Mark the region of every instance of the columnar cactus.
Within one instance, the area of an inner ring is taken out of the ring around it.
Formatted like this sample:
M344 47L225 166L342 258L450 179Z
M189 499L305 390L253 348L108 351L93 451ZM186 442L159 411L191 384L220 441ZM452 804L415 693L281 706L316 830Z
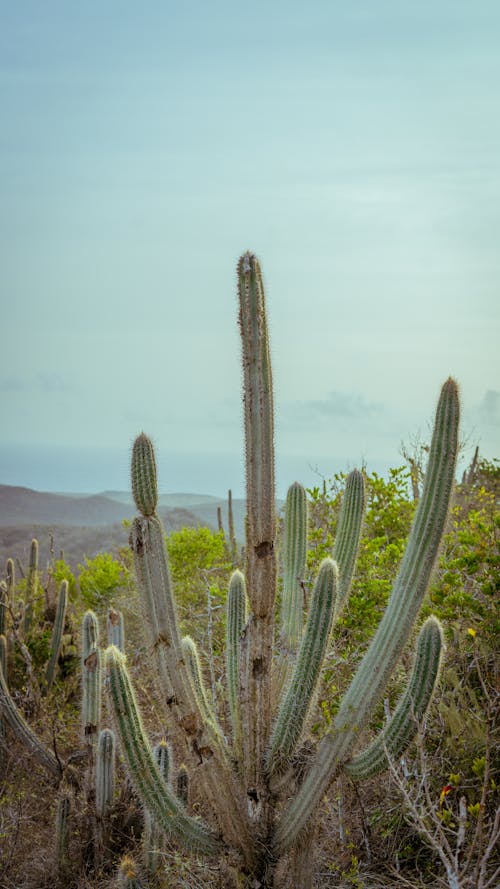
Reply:
M108 609L107 622L107 631L108 645L114 645L123 652L125 651L125 640L124 621L122 612L112 608Z
M37 539L33 539L31 544L28 570L26 586L24 618L23 624L25 633L28 633L31 627L33 616L33 612L38 586L38 564L39 548Z
M146 809L144 812L144 828L143 835L144 863L147 870L150 874L156 873L159 865L160 852L164 843L164 832L156 824L150 812ZM153 754L164 782L168 783L170 779L170 774L172 767L172 752L164 738L153 749Z
M99 734L97 747L96 766L95 807L97 816L103 820L107 817L113 805L115 782L115 737L113 732L109 729L102 729Z
M58 801L56 812L56 828L55 832L56 840L55 846L56 856L56 865L59 875L63 876L68 866L69 858L70 816L71 818L71 797L67 794L62 794Z
M307 728L307 720L328 646L330 630L348 596L361 532L365 496L362 474L355 470L348 478L332 557L321 564L304 629L301 581L305 572L306 502L300 485L291 486L286 520L285 565L280 641L277 660L273 656L276 591L276 529L274 488L273 391L262 275L256 257L247 252L238 263L239 319L242 337L247 497L246 572L233 574L228 599L226 672L232 735L227 742L204 691L199 663L190 643L181 639L160 518L157 514L156 469L152 446L143 433L134 446L132 462L133 491L140 514L132 523L131 542L140 594L170 716L169 729L187 757L212 826L188 815L179 794L163 779L145 733L123 655L113 646L107 651L107 685L117 733L132 783L160 829L196 853L221 856L228 868L239 871L238 883L276 889L284 869L275 865L287 856L297 885L305 885L307 849L321 798L339 771L360 779L387 766L387 758L402 755L427 707L437 678L442 645L440 625L431 617L419 633L412 677L388 726L362 753L356 749L411 635L428 584L444 527L454 479L459 411L457 385L450 379L444 385L439 400L424 489L401 566L384 616L338 708L337 715L316 749L310 745L308 758L296 755ZM285 651L287 680L275 710L270 689L282 686L275 676L282 668Z
M101 700L101 681L98 620L93 611L87 611L83 618L82 631L82 716L84 736L92 747L96 739L99 727Z
M66 614L68 591L68 583L66 579L61 582L57 603L51 642L51 651L49 660L46 671L46 689L50 689L54 679L57 667L61 646L62 637L64 629Z

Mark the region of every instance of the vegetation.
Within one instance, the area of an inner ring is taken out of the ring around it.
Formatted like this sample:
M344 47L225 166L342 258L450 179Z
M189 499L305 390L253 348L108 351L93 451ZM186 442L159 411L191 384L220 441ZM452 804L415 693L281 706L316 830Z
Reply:
M458 491L435 575L426 593L443 530L454 476L458 413L455 383L447 381L441 394L423 489L416 505L414 480L405 469L393 469L387 479L354 471L308 493L293 484L278 537L273 492L272 389L262 283L256 259L247 253L240 262L240 317L244 354L248 516L244 571L234 570L237 554L220 533L184 531L167 539L157 512L156 469L151 442L142 434L134 444L132 483L139 513L130 528L135 580L132 585L128 556L117 560L105 553L84 565L76 583L55 560L46 576L39 571L34 543L26 578L16 582L11 561L2 588L2 735L6 740L0 815L5 853L0 866L0 886L228 886L295 887L321 886L439 886L490 889L499 881L494 847L500 831L498 803L499 768L494 756L498 691L496 579L498 575L498 467L478 460ZM81 622L81 690L67 665L64 642ZM106 617L111 645L104 657L98 637ZM106 716L101 701L103 667L109 708ZM415 640L413 628L421 605L424 621ZM126 606L126 641L117 607ZM135 584L139 590L143 618L139 620ZM284 582L277 583L279 550ZM199 642L206 648L206 662L199 658Z

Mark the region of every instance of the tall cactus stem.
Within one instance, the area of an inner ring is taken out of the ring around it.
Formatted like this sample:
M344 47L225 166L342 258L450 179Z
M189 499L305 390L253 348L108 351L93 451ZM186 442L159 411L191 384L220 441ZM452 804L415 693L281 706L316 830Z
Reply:
M151 875L157 872L160 861L160 853L164 844L164 833L157 825L148 809L145 809L144 814L143 846L144 862L146 869ZM168 783L170 779L172 760L171 750L164 738L153 749L153 755L164 782Z
M275 852L280 855L291 846L308 821L334 776L343 763L348 759L360 732L367 723L387 683L409 637L429 582L445 526L453 487L458 441L459 401L457 383L450 378L443 386L438 404L423 492L411 530L408 543L388 605L373 639L342 701L334 722L320 744L307 775L295 798L283 812L276 829L274 844Z
M363 475L359 470L355 469L347 476L332 556L339 566L339 586L335 609L335 618L338 616L348 596L351 584L360 542L365 508L365 485Z
M132 493L137 507L143 516L150 516L154 514L158 503L157 470L154 449L151 441L143 432L134 440L131 464Z
M311 604L304 634L291 680L281 702L271 739L270 747L266 759L268 771L270 775L284 771L289 763L302 732L314 695L320 675L331 629L338 582L338 571L336 563L326 558L321 565L313 591Z
M181 764L178 771L177 778L177 795L185 807L187 808L189 800L189 774L185 765Z
M14 703L8 689L2 668L0 674L0 713L21 744L28 750L37 762L41 765L54 777L59 780L61 776L61 765L54 755L41 741L28 724Z
M307 543L307 501L305 489L296 481L288 490L286 499L284 523L283 558L283 587L281 613L281 628L280 641L283 648L294 653L297 651L303 628L303 611L304 599L302 586L305 574Z
M192 685L202 716L211 729L215 731L218 737L218 741L222 741L222 735L212 703L210 701L203 677L197 646L192 637L188 635L182 638L181 643L184 660L187 666Z
M256 257L247 251L240 259L238 265L239 317L242 347L247 512L246 523L246 565L247 593L252 611L243 648L244 677L242 682L243 754L247 785L252 794L264 803L267 795L267 787L262 770L264 751L269 738L271 709L271 672L274 629L274 605L276 590L274 436L273 391L264 291L261 270Z
M24 616L23 626L25 635L30 631L33 618L33 613L36 597L38 585L38 564L39 548L37 539L33 539L31 544L28 570L26 586L26 592Z
M126 666L124 656L112 645L106 652L107 687L117 734L120 740L122 751L133 786L158 825L169 835L176 839L189 850L210 855L216 852L218 844L214 836L207 826L187 815L182 805L163 779L145 733L137 704Z
M245 580L243 575L238 569L232 575L230 580L227 601L226 640L226 667L227 687L233 738L233 747L235 756L238 761L242 754L242 733L239 691L241 666L240 661L241 635L246 624L247 616L247 601Z
M395 761L402 756L417 734L434 692L439 673L443 644L443 634L438 620L431 615L420 629L412 672L409 683L388 724L384 729L365 750L357 754L343 766L343 770L354 780L365 780L389 767L389 760Z
M56 864L57 870L60 876L64 876L67 870L69 863L69 847L70 829L71 807L71 799L69 795L65 794L58 799L56 814L56 826L55 830L56 836L55 848L56 854Z
M46 670L46 690L50 689L54 680L61 648L62 637L64 629L66 614L68 594L68 580L62 580L59 591L51 641L51 651L49 661Z
M99 727L101 700L101 680L98 619L94 612L88 610L83 618L82 631L82 716L84 736L92 746L97 737Z
M106 819L113 805L114 798L115 778L115 738L114 733L108 728L100 730L98 740L96 762L96 773L95 806L97 816L102 819Z
M125 638L124 621L122 612L113 608L109 608L107 616L107 633L108 645L115 645L120 651L125 652Z

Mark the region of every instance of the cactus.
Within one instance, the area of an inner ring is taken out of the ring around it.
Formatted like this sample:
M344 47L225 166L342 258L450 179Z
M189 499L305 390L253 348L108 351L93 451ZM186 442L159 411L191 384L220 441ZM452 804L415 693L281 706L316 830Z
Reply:
M185 765L181 763L177 777L177 795L185 807L187 807L189 799L189 776L188 771Z
M367 748L345 764L343 769L351 778L364 780L388 768L388 757L395 760L402 755L415 736L432 697L439 673L443 643L442 630L438 620L430 616L420 630L412 673L408 686L387 726Z
M59 780L61 776L61 764L54 754L45 746L28 724L16 706L9 692L3 670L0 668L0 711L4 720L20 742L47 771L55 778Z
M96 774L95 805L96 813L99 818L104 819L108 816L113 804L115 781L115 737L113 732L108 729L102 729L99 734L97 747L96 766Z
M4 680L7 686L7 662L8 656L6 635L0 634L0 674L5 678ZM0 773L2 772L6 757L6 725L3 717L1 714L1 707L0 709Z
M57 870L60 876L64 876L68 866L69 860L69 842L70 830L71 800L69 795L63 794L58 801L56 812L56 841L55 846L56 864Z
M144 812L144 829L143 834L144 864L149 873L153 874L157 872L159 864L159 853L163 845L163 831L156 824L150 812L146 809ZM172 762L172 756L171 749L164 739L153 748L153 755L164 782L167 784L169 781Z
M142 889L142 884L138 876L139 872L136 863L130 855L125 855L121 861L117 873L117 889Z
M240 664L240 649L241 635L247 620L247 607L245 581L243 574L238 570L232 574L229 586L227 602L226 641L226 669L227 687L232 727L234 752L237 759L241 758L242 748L242 734L240 704L239 700Z
M399 756L411 741L432 695L440 662L441 632L435 619L428 619L419 635L412 677L388 726L363 753L355 751L411 635L429 581L446 520L455 471L459 406L457 386L451 379L444 384L438 404L425 484L405 553L385 614L338 708L335 719L305 763L295 753L306 726L328 644L330 630L348 596L360 538L365 498L363 476L356 470L348 476L332 557L321 564L303 631L303 603L298 581L305 571L306 503L299 485L292 486L286 521L285 574L280 641L288 678L275 717L272 708L271 684L276 594L276 524L274 494L273 391L263 285L259 263L249 252L238 263L239 318L242 340L247 499L245 572L232 575L228 599L226 670L233 745L233 758L203 687L195 647L181 638L161 523L156 513L156 469L152 447L143 433L133 450L132 483L139 515L132 524L131 541L141 599L170 716L169 729L196 769L197 795L204 800L208 818L215 819L215 829L187 815L180 790L176 796L162 777L144 730L123 655L114 647L107 649L107 686L116 730L133 785L157 826L188 849L206 855L219 854L239 863L241 880L273 888L277 862L290 852L295 875L303 882L307 850L321 799L336 775L343 770L357 779L387 766L386 756ZM250 607L247 620L245 589Z
M33 618L33 613L38 585L38 564L39 548L37 539L33 539L31 544L27 579L26 586L25 605L23 626L25 635L30 631Z
M65 621L66 613L68 590L68 584L67 580L62 580L58 597L55 617L51 642L51 652L46 671L46 685L47 691L51 687L55 674L61 648L61 644Z
M93 611L87 611L83 618L82 631L82 716L84 736L93 747L93 741L97 736L100 718L101 694L101 688L99 638L98 620Z
M114 645L123 652L125 651L125 640L124 621L122 612L114 609L113 607L108 610L107 621L107 631L108 645Z

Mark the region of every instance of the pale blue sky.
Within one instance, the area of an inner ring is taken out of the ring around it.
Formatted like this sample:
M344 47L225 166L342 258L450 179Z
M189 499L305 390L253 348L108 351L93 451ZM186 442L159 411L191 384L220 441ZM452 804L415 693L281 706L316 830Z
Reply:
M498 453L500 413L499 335L500 233L500 5L496 2L378 2L156 2L0 2L0 296L2 305L0 481L61 490L127 487L127 455L134 435L144 428L158 444L163 490L242 491L240 379L234 269L239 254L249 247L261 257L267 287L276 389L279 493L296 477L312 483L311 464L327 475L365 461L369 469L398 464L400 441L427 430L441 384L450 373L462 384L465 432L490 458Z

